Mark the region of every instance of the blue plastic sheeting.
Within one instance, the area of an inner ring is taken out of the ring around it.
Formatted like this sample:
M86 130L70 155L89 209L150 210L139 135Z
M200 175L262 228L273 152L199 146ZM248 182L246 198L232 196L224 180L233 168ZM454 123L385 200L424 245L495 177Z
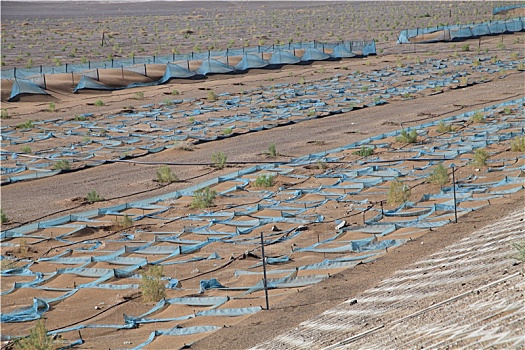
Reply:
M9 313L3 313L0 315L1 319L1 322L11 322L9 323L18 322L25 322L41 318L42 314L46 312L49 308L49 304L42 299L34 298L32 306L26 307L13 311Z
M204 60L200 66L195 72L202 75L213 74L229 73L235 71L235 68L217 60L212 58L207 58L209 59Z
M228 317L232 317L241 316L258 312L263 309L259 306L255 307L235 308L230 308L212 309L208 310L200 311L195 314L197 316L213 316Z
M227 288L221 284L216 278L213 278L209 280L202 280L200 281L200 285L199 294L201 294L210 289L214 289Z
M333 48L333 52L330 55L331 57L336 58L350 58L355 56L356 55L352 52L342 44L340 44Z
M318 49L314 48L308 48L301 57L301 61L320 61L325 60L330 58L330 55L329 55Z
M176 327L171 329L161 330L156 330L151 333L148 340L132 349L135 350L139 350L148 345L157 337L163 335L180 336L184 335L188 335L214 331L219 329L222 327L212 326L195 326L197 327L178 328Z
M403 30L399 35L397 43L401 44L431 42L459 40L477 37L484 35L494 35L506 33L511 33L523 31L525 28L525 17L519 17L513 19L465 25L455 25L438 27L411 29ZM431 38L424 34L437 34L441 33L441 35L435 35ZM412 39L419 36L420 40Z
M275 51L277 52L273 52L271 58L267 62L271 65L277 65L294 64L299 63L301 60L297 57L291 53L284 51Z
M265 60L253 54L244 54L243 57L240 62L234 66L236 67L234 67L236 71L244 71L249 69L258 68L263 68L267 66L268 66L268 62Z
M8 99L8 102L12 102L17 100L21 95L26 94L33 94L48 95L48 93L42 88L33 82L29 80L23 79L15 79L13 82L11 93Z
M521 8L525 7L525 4L513 4L515 5L510 5L498 7L494 7L493 10L493 15L495 15L501 12L505 12L514 9Z

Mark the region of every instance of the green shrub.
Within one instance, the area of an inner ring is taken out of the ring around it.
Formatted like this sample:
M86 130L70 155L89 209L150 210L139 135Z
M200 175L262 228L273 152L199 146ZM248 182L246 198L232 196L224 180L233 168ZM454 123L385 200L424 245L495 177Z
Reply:
M444 164L438 164L434 169L430 175L428 181L433 184L439 185L441 187L448 183L449 182L449 178L447 170L443 165Z
M217 99L217 97L214 91L208 91L207 99L210 101L216 101Z
M60 160L56 163L55 164L53 168L55 170L69 170L70 168L70 164L68 160L63 159L61 160Z
M50 112L54 112L56 111L56 107L55 103L51 102L49 104L48 111Z
M505 115L508 115L512 113L512 112L511 108L507 107L505 107L503 111L504 116Z
M87 119L86 116L79 115L75 115L74 120L77 121L85 121Z
M465 52L470 51L470 49L469 44L464 44L461 46L461 50Z
M133 221L131 217L127 214L126 214L121 218L118 217L118 215L115 219L115 228L116 230L125 229L129 228L133 226Z
M8 216L6 214L2 208L0 208L0 223L7 223L9 220Z
M9 119L10 117L7 109L6 108L2 108L1 111L0 118L3 119Z
M175 175L167 165L163 165L157 170L156 174L158 182L163 183L170 183L179 181L179 179L177 175Z
M362 146L360 150L353 152L354 155L356 155L364 157L372 155L374 153L374 149L373 148L369 148L364 146Z
M399 181L397 178L390 183L387 201L388 204L393 205L404 203L410 199L411 193L410 187L400 180Z
M520 71L525 71L525 63L523 62L519 62L517 68Z
M258 176L255 182L255 186L258 187L272 187L274 184L275 175L265 174L261 174L263 175Z
M398 142L409 143L416 143L417 141L417 131L415 130L410 131L408 130L403 129L400 134L396 139Z
M328 167L326 162L321 160L317 160L317 162L316 163L319 170L324 170Z
M91 203L98 202L106 200L101 196L94 190L90 192L89 192L86 197L87 202Z
M136 99L140 100L144 98L144 92L140 91L136 91L138 92L135 92L135 99Z
M216 197L217 193L215 190L210 190L209 186L198 190L194 192L193 202L192 200L191 208L195 209L199 209L208 208L214 205L214 201Z
M488 152L484 149L483 148L479 148L478 150L477 148L474 154L473 164L477 166L486 166L486 162L489 157L489 156Z
M95 101L94 105L98 107L104 106L106 104L101 100L99 99Z
M31 153L32 151L30 147L26 145L24 146L22 146L21 149L21 153Z
M517 251L517 252L514 256L514 258L523 262L525 262L525 240L520 241L522 242L517 242L513 244L513 246Z
M224 128L223 133L224 135L228 135L232 134L233 130L234 129L230 127L225 129Z
M482 112L478 111L476 113L471 116L470 120L471 122L480 123L484 121L485 117Z
M45 325L45 319L39 319L36 323L34 328L30 329L30 334L28 337L17 340L14 344L14 350L52 350L56 348L53 343L52 336L47 336L47 331Z
M452 132L454 129L452 125L448 124L447 125L444 121L440 121L438 124L437 132L442 133Z
M33 127L33 123L32 120L27 120L26 122L18 124L16 127L16 128L25 129L29 129Z
M165 297L165 287L162 281L163 273L162 266L158 265L152 265L144 272L141 275L140 289L142 297L143 302L157 302L161 300Z
M163 102L164 105L167 106L171 106L173 103L174 102L170 99L165 99Z
M273 143L269 145L268 149L268 153L270 157L276 157L278 154L276 150L276 145Z
M171 93L173 95L179 95L179 91L175 89L173 89Z
M525 152L525 136L516 136L511 145L511 150L515 152Z
M225 153L221 152L218 152L211 155L211 158L214 165L217 169L223 169L226 165L227 157Z

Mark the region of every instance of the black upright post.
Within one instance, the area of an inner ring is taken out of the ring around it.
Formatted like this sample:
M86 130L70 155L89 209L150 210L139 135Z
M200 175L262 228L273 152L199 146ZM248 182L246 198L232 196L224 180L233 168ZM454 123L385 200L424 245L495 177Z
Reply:
M455 223L457 223L457 205L456 192L455 173L455 165L453 164L451 165L452 169L452 173L453 191L454 207L454 211Z
M266 303L266 310L269 310L269 302L267 284L266 264L265 254L264 249L264 245L263 234L262 232L260 233L261 243L262 258L263 266L263 279L265 295Z

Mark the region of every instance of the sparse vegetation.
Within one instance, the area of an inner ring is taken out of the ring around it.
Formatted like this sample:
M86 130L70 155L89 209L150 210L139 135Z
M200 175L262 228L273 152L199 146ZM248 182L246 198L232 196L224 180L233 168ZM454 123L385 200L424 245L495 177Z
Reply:
M163 104L163 105L167 106L171 106L173 103L174 102L170 99L164 99Z
M360 150L353 152L354 155L357 155L362 157L366 157L371 155L374 153L374 149L373 148L369 148L364 146L362 146Z
M225 135L229 135L232 134L233 130L233 128L229 127L230 128L226 128L223 130L223 134Z
M520 241L522 242L517 242L513 244L513 246L517 251L514 256L514 258L522 262L525 262L525 240Z
M409 143L416 143L417 141L417 136L418 138L417 132L415 129L410 131L411 130L407 130L403 129L400 134L400 135L396 137L396 139L398 142Z
M118 230L125 229L129 228L133 226L133 221L131 217L127 214L126 214L121 218L118 217L118 215L115 219L115 229Z
M274 181L275 175L265 174L261 174L263 175L258 176L255 182L255 186L258 187L271 187L274 185Z
M173 95L179 95L179 91L177 89L173 89L171 93Z
M140 91L136 91L138 92L135 92L135 99L140 100L144 98L144 92Z
M106 200L101 196L94 190L90 192L89 192L86 197L86 201L90 203L100 202Z
M482 112L478 111L471 116L470 120L471 122L480 123L484 121L485 117Z
M211 190L209 187L205 187L198 190L194 192L193 202L192 200L191 208L195 209L199 209L208 208L214 205L214 201L217 195L217 193L215 190Z
M98 107L104 106L106 104L101 100L99 99L95 101L94 105Z
M27 120L27 121L23 123L17 124L16 128L23 129L29 129L33 127L33 123L32 120Z
M440 121L438 124L437 131L440 133L446 133L454 131L454 129L452 125L451 124L447 124L443 121Z
M44 319L39 319L36 323L34 328L30 329L30 333L28 337L22 338L18 340L14 343L14 350L52 350L56 348L53 342L52 336L49 336L48 337Z
M276 157L278 154L276 149L276 145L273 143L271 143L268 148L268 155L271 157Z
M484 149L482 148L478 148L480 149L476 149L475 154L474 152L473 164L477 166L486 166L489 156L488 152Z
M3 224L8 222L9 220L8 216L7 215L1 207L0 210L0 223L2 223Z
M516 136L511 145L511 150L514 152L525 152L525 136Z
M211 158L215 168L219 169L223 169L226 165L227 157L225 153L221 152L217 152L217 153L212 154Z
M50 102L48 106L48 111L50 112L54 112L56 111L56 107L55 103L51 102Z
M1 110L0 119L9 119L10 117L7 109L6 108L2 108Z
M69 170L70 168L70 164L68 160L63 159L54 164L53 169L56 170Z
M464 44L461 46L461 50L465 52L470 51L470 47L469 44Z
M156 173L157 179L158 182L163 183L170 183L179 181L179 179L177 175L173 173L171 169L166 165L162 165L157 171Z
M411 193L410 187L400 180L396 178L390 184L387 201L388 204L393 205L404 203L410 199Z
M32 151L30 147L26 145L25 145L21 147L21 153L27 153L27 154L32 152Z
M210 101L216 101L217 99L217 97L214 91L208 91L207 99Z
M77 121L85 121L87 119L86 116L80 115L75 115L74 120Z
M438 185L441 187L448 183L449 182L449 178L447 170L441 163L440 164L436 166L430 175L428 181L433 184Z
M508 115L512 113L512 111L509 107L505 107L503 111L504 116L505 115Z
M157 302L165 297L165 287L162 281L163 273L162 266L158 265L151 265L146 271L141 274L140 290L141 292L143 302Z

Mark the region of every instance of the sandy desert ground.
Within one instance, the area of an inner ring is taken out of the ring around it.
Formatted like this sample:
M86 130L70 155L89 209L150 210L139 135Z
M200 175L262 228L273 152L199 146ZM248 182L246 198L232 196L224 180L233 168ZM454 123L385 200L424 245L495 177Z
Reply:
M25 66L30 57L33 65L74 62L130 55L165 54L211 48L277 42L318 40L323 41L377 39L378 56L254 71L239 75L216 75L202 81L174 81L162 86L107 92L71 93L70 75L50 77L51 96L26 96L18 102L6 102L8 84L2 81L2 108L6 108L10 117L2 120L2 127L12 127L29 120L73 120L76 115L93 112L92 121L103 122L107 116L149 104L160 105L176 89L182 98L206 103L209 90L220 96L219 101L254 90L285 84L313 85L332 80L338 75L366 74L415 66L427 60L451 60L445 74L454 74L458 69L451 62L486 59L483 63L523 61L525 36L520 33L469 40L465 42L396 46L396 35L402 28L492 19L492 8L509 2L401 2L309 3L275 2L176 2L156 2L125 4L70 3L65 7L53 2L39 6L2 1L2 67ZM471 75L467 84L454 83L440 89L424 90L407 98L391 98L384 104L199 144L177 147L133 159L136 163L111 163L40 179L3 185L1 189L2 208L9 218L1 230L12 229L28 223L168 194L240 170L254 163L283 162L310 154L332 150L372 136L435 121L524 97L525 73L515 68ZM467 284L453 283L430 302L437 303L501 278L502 274L516 276L510 291L501 300L523 297L523 265L508 257L513 254L512 244L523 238L523 190L497 198L482 208L460 216L459 223L419 231L408 242L379 255L377 260L349 268L332 270L330 276L314 286L271 291L271 309L237 317L204 317L158 325L149 323L134 329L82 329L83 344L76 348L103 349L131 348L145 341L154 329L210 325L222 327L215 332L181 337L159 336L146 349L173 349L192 343L191 349L245 349L261 344L260 348L292 348L290 344L273 339L282 333L297 337L303 332L314 338L296 348L321 348L381 324L377 319L358 320L332 337L305 332L303 323L348 300L360 300L401 271L424 265L421 260L443 258L456 246L468 245L469 238L487 236L488 241L476 240L480 247L495 244L497 254L485 258L502 260L494 269L477 270ZM152 304L143 303L137 290L86 289L54 306L45 315L47 328L51 330L76 324L121 324L123 314L137 316L152 308ZM168 290L167 298L194 296L200 279L217 277L231 283L234 270L245 270L257 262L256 258L227 260L229 256L242 256L242 249L219 248L222 260L165 266L164 274L182 280L185 290ZM2 246L2 255L11 254L21 264L66 252L69 247L54 239L61 231L41 229L37 232L51 239L28 241L30 248L20 252L20 237ZM30 304L33 297L56 297L57 291L36 292L25 288L2 296L2 314ZM100 239L108 251L120 248L114 224L82 231L74 240ZM145 220L128 229L138 241L151 239L149 232L166 229L177 231L182 227ZM332 234L334 221L310 225L308 234L293 244L304 246ZM466 182L482 173L482 181L498 181L501 174L466 165L458 169L457 177ZM346 218L349 222L370 219L369 212L348 214L347 209L322 207L318 211L328 218ZM164 186L155 181L159 163L185 164L170 166L181 180ZM489 146L503 163L512 158L522 167L522 154L510 151L509 142ZM49 286L66 289L92 280L86 277L63 275L51 281ZM36 322L2 323L2 335L26 335ZM513 225L502 239L494 242L482 228L489 224L508 222ZM185 197L168 211L171 216L189 216L196 211L189 207L190 198ZM263 305L263 293L229 302L230 308ZM304 176L317 185L315 178L325 170L314 166L299 167L294 174ZM321 261L320 255L296 253L292 268ZM228 166L223 169L212 168L210 159L218 150L228 155ZM189 305L176 309L166 309L159 317L172 317L194 312ZM440 191L426 183L413 186L413 197ZM384 316L385 321L429 305L410 304L399 306L405 311ZM221 196L213 210L220 211L242 203ZM100 32L113 32L112 47L99 47ZM63 266L42 261L32 267L48 273ZM93 189L107 200L90 204L83 199ZM511 334L524 334L523 318L509 325ZM485 261L471 250L454 259L469 261ZM2 276L2 293L21 277ZM391 140L400 160L413 155ZM413 77L385 82L390 86L404 87ZM437 308L431 316L443 320L450 310ZM289 177L278 178L274 188L291 186ZM373 346L385 348L392 335L387 333ZM280 154L274 159L267 154L268 145L275 144ZM268 247L271 256L280 256L284 247ZM63 340L78 339L78 332L63 333ZM425 327L429 319L421 318L414 321L414 327ZM370 194L374 201L382 202L384 195ZM523 103L515 105L517 115L523 114ZM429 80L430 76L417 73L414 79ZM106 268L108 264L98 262L88 266ZM342 166L328 163L328 168L339 171ZM345 153L345 160L355 161L359 158ZM258 277L252 276L242 282L256 283ZM49 102L56 104L56 111L48 111ZM206 247L197 256L214 252ZM494 113L499 119L504 115L501 108ZM222 296L221 292L207 292L209 296ZM101 98L105 106L93 106ZM435 127L430 128L429 135L436 135ZM366 337L359 346L367 348ZM470 50L461 50L466 43ZM501 343L494 348L509 346Z

